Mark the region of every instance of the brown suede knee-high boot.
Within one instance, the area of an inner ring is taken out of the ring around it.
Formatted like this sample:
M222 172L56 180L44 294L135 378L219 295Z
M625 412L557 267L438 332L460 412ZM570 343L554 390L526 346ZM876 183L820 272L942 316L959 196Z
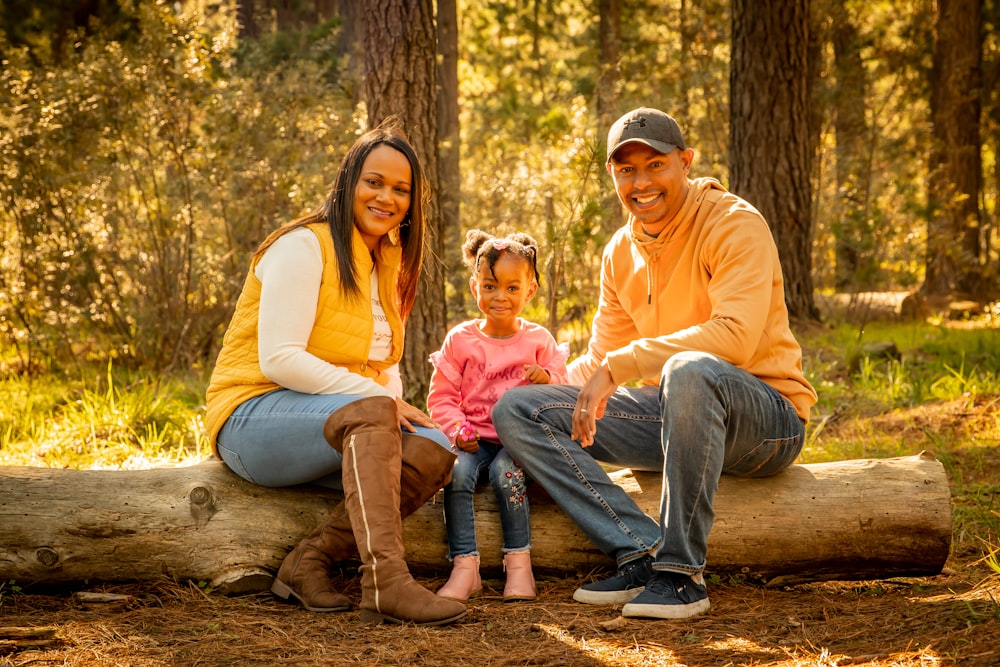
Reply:
M457 455L429 439L413 434L402 432L402 457L400 499L400 513L403 520L422 506L450 481Z
M402 437L396 416L395 401L387 398L367 398L355 402L337 411L328 419L324 432L328 441L342 452L345 501L362 563L362 590L361 617L363 621L378 623L385 621L399 623L411 621L421 625L449 624L465 615L467 609L461 603L439 597L413 580L406 565L402 540L402 519L400 514L402 462Z
M351 609L351 601L334 589L329 576L329 570L332 563L352 558L358 553L345 502L340 502L328 516L285 557L271 587L271 592L283 599L295 598L308 610L318 612L343 611ZM403 433L400 501L399 514L404 519L419 508L449 481L456 456L433 441L413 434ZM332 428L330 436L335 438L340 436Z
M295 598L308 610L318 612L345 611L352 608L350 600L333 588L329 574L331 563L350 558L357 552L345 502L335 506L327 518L296 546L284 559L272 584L271 592L282 599Z

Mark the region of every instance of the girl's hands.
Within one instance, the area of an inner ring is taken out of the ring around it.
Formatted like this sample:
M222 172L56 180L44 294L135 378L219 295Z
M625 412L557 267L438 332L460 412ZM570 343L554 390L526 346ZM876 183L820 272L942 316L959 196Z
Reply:
M460 450L471 453L475 453L479 450L478 439L476 438L469 440L465 440L460 436L456 436L455 440L455 444Z
M430 428L439 428L439 425L434 422L431 418L418 408L409 404L400 397L396 397L397 416L401 428L412 433L416 431L414 424Z
M471 453L475 453L479 450L478 439L478 433L468 421L456 423L454 433L454 441L455 445L459 450Z
M550 380L550 376L548 372L540 366L536 364L525 364L523 378L534 384L548 384Z

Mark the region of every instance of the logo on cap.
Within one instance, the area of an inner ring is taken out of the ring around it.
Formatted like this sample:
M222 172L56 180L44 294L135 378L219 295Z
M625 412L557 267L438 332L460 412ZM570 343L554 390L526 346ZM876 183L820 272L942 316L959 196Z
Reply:
M645 117L640 117L636 119L629 120L624 123L624 129L629 129L633 124L637 124L640 127L646 127L646 121Z

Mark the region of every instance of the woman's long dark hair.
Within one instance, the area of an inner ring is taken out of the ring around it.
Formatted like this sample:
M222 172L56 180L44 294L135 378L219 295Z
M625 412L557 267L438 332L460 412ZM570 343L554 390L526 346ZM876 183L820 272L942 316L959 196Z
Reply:
M343 158L331 190L323 205L306 215L280 228L267 237L255 253L261 254L281 235L293 229L319 221L327 221L331 232L339 274L344 290L349 294L357 296L361 294L358 272L353 260L354 200L356 186L360 178L365 160L377 146L386 145L397 150L407 158L411 168L411 198L409 210L398 230L403 251L402 264L398 284L402 315L405 321L411 311L415 301L424 247L424 208L428 191L416 153L406 138L395 118L390 117L377 127L363 134L352 146Z

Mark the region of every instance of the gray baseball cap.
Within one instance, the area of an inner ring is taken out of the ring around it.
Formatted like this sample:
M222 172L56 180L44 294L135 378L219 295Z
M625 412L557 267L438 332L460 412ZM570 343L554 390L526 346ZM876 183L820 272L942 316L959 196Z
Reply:
M677 148L686 149L682 134L678 124L671 116L661 111L646 107L642 107L633 110L620 117L611 127L608 134L607 145L608 163L614 154L621 146L631 143L642 143L665 155Z

